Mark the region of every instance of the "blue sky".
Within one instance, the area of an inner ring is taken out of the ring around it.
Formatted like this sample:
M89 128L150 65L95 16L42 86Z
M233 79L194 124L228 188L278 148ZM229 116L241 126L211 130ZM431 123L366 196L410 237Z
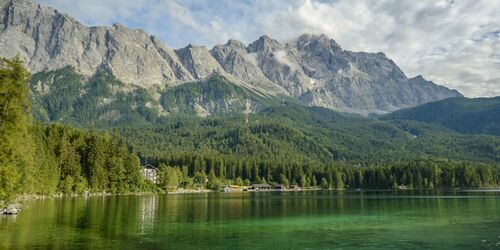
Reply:
M114 23L121 23L132 28L140 28L158 37L172 48L179 48L191 44L205 45L210 48L215 44L224 43L231 37L248 44L263 34L284 42L290 42L303 33L323 33L334 39L345 49L356 51L383 52L397 63L409 77L422 74L425 78L458 90L467 96L500 96L500 14L500 1L482 0L355 0L337 0L333 1L305 0L288 1L282 0L152 0L133 1L116 0L37 0L38 3L50 6L69 14L86 25L110 25Z

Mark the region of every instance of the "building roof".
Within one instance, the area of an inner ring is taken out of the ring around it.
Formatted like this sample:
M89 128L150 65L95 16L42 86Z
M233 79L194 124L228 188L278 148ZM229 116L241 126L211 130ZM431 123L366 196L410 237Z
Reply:
M145 169L150 169L159 170L157 168L149 164L146 165L142 167Z

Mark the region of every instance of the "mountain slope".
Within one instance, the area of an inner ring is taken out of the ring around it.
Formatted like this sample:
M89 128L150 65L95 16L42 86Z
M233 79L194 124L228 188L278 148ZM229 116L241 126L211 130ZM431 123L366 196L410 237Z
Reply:
M210 75L204 80L190 82L162 90L150 90L137 86L129 86L117 79L108 70L100 70L90 77L86 77L78 74L70 66L52 71L44 71L33 75L30 85L31 95L33 105L32 110L37 120L48 122L61 122L81 127L95 126L100 127L108 127L130 123L134 124L151 123L159 122L170 114L206 116L219 114L236 114L256 112L270 106L276 106L281 104L282 99L269 94L251 86L235 83L216 73Z
M161 103L165 110L170 113L193 114L204 117L209 115L218 114L238 114L256 112L268 106L281 104L278 97L261 92L257 89L253 89L231 82L221 75L215 74L206 80L188 83L167 89L161 94Z
M157 39L140 30L132 30L118 24L108 27L87 27L69 16L49 7L38 5L31 0L2 0L0 4L0 55L10 58L19 54L27 63L29 70L33 73L56 70L70 66L80 75L91 77L101 70L105 70L125 84L122 88L137 86L150 90L161 90L189 82L204 79L215 73L255 86L270 94L282 94L298 99L311 106L319 106L364 114L388 112L450 97L461 96L459 93L425 80L421 77L407 78L394 62L381 53L352 52L344 50L333 40L323 35L302 35L295 43L283 44L266 36L261 37L247 46L237 40L231 40L224 45L217 45L211 51L202 46L190 45L178 50L174 50L166 46Z
M125 84L118 80L108 70L100 70L90 77L84 77L76 73L73 68L68 66L64 68L52 71L44 71L33 75L30 86L32 102L32 111L36 119L45 122L60 122L80 127L108 126L131 123L153 122L165 114L159 102L151 97L151 93L144 89L139 87L125 86Z
M118 128L121 135L125 137L135 150L147 157L169 156L181 152L210 152L261 161L310 162L321 164L336 162L344 162L351 166L359 164L366 166L371 164L386 163L419 159L443 159L453 161L460 160L489 163L498 163L500 159L500 141L498 136L472 135L465 135L449 131L438 126L408 122L395 123L357 116L347 115L324 108L308 107L292 104L285 106L275 106L267 108L256 114L250 115L248 124L244 123L242 115L230 116L213 116L205 118L193 117L171 117L156 125L147 125L139 127L131 125Z
M438 124L462 133L490 134L500 136L500 97L492 98L451 98L440 101L429 103L409 109L400 110L390 114L384 119L395 120L410 120Z
M442 126L426 123L396 119L378 119L342 113L319 107L308 107L288 97L278 98L251 86L233 82L218 74L213 74L205 80L192 82L165 89L158 93L139 87L127 86L104 69L89 78L79 75L70 67L54 71L45 71L34 75L30 86L32 94L32 109L37 120L75 125L81 127L104 129L118 129L135 150L149 157L179 152L211 152L263 160L292 160L296 162L311 161L323 164L335 161L343 161L349 164L367 164L414 159L448 159L490 163L500 161L500 141L498 136L466 135L454 132ZM244 123L243 113L249 113L249 123ZM211 115L205 118L197 117Z

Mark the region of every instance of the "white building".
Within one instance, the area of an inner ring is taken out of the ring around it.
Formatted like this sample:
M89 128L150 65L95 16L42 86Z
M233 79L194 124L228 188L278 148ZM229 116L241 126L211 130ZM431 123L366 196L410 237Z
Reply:
M154 183L158 182L157 181L158 176L157 175L158 169L154 167L153 166L148 164L149 165L143 166L143 174L144 178Z

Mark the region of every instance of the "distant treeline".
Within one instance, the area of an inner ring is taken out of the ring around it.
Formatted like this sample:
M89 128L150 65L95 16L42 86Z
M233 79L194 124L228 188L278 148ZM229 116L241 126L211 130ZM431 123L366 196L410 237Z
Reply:
M252 183L282 184L286 186L295 185L302 187L319 187L329 189L355 189L359 188L372 189L411 188L462 188L497 187L500 183L500 169L497 165L441 160L416 160L395 162L390 164L366 166L354 166L341 162L324 165L311 162L302 163L290 161L264 161L254 158L243 158L232 155L222 155L206 153L175 153L166 158L156 158L156 164L160 166L161 174L160 183L163 188L178 186L188 187L203 184L206 176L209 188L217 188L222 184L233 184L242 185Z

